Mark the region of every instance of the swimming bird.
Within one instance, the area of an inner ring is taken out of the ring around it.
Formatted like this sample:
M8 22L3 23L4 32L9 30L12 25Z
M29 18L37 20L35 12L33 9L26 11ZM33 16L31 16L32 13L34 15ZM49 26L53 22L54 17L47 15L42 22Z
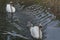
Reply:
M14 2L10 2L10 3L6 5L6 11L12 13L14 13L16 10L14 6L11 4Z
M13 21L13 16L16 10L14 6L13 7L13 3L14 2L10 1L11 2L6 5L6 11L8 12L7 16L8 14L8 18L10 18L12 23Z
M33 26L33 24L29 23L27 24L31 27L29 27L31 34L31 35L34 39L35 40L42 40L42 27L40 23L39 26Z

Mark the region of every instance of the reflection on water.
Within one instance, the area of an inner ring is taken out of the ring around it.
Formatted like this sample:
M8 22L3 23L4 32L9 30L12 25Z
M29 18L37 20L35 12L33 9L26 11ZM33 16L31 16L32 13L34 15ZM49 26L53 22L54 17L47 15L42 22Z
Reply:
M55 21L51 23L49 23L51 24L47 26L47 30L46 28L48 34L45 36L47 36L46 40L60 40L60 34L59 36L60 32L59 29L60 31L60 26L56 26L58 25L60 21L57 20Z

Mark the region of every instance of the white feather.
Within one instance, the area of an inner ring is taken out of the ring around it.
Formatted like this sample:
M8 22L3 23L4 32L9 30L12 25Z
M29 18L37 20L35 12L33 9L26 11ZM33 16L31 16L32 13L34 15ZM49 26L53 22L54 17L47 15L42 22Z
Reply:
M7 4L6 7L6 11L9 12L15 12L15 7L11 6L13 5Z
M36 26L30 28L31 34L33 37L38 39L39 37L39 28Z
M40 36L40 39L42 39L42 33L41 29L38 28L40 27L37 26L33 26L35 27L31 27L30 30L32 37L36 38L37 40ZM40 34L39 33L40 30Z

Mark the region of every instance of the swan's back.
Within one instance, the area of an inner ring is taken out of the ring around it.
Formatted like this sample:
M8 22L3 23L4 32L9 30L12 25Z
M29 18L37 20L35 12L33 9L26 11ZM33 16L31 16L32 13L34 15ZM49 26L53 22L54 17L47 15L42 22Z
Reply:
M38 39L39 37L39 27L37 26L32 27L30 28L31 34L33 37Z
M9 12L15 12L15 7L11 6L13 5L7 4L6 7L6 11Z

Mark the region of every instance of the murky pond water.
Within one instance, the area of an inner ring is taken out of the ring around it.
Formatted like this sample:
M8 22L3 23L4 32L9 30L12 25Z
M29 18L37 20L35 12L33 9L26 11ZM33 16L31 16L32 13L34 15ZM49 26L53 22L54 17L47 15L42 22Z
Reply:
M55 21L48 25L46 29L47 31L46 30L47 34L46 36L48 37L44 40L60 40L60 34L59 36L60 32L59 29L60 31L60 26L58 26L58 25L60 21L56 21L58 20Z
M4 27L0 28L9 31L9 32L15 31L17 34L20 34L28 38L31 38L31 35L28 28L26 26L28 21L31 21L34 25L37 25L39 23L43 24L44 27L46 27L46 29L43 31L47 33L43 35L48 38L44 38L44 40L59 40L60 39L60 35L59 34L60 34L60 26L57 25L60 24L60 21L59 20L54 19L54 15L53 14L51 14L49 12L45 12L45 10L41 7L38 6L38 5L32 5L32 6L30 6L24 9L24 5L23 6L21 6L20 5L18 6L18 5L15 5L16 8L16 12L14 13L13 20L14 20L14 24L10 24L9 22L12 21L10 19L7 19L9 21L6 23L7 25L5 25L6 26L6 28ZM11 40L11 39L15 40L16 39L17 40L18 39L18 40L26 40L18 37L13 37L10 39L10 36L7 36L7 40ZM10 16L11 16L9 13L8 14ZM4 18L3 18L4 21ZM4 23L5 21L3 22ZM8 18L10 18L8 17ZM31 8L32 7L32 8ZM6 13L7 14L7 13ZM2 23L2 22L1 22ZM3 26L3 25L2 25ZM2 35L1 35L2 36ZM31 39L32 40L32 39Z

